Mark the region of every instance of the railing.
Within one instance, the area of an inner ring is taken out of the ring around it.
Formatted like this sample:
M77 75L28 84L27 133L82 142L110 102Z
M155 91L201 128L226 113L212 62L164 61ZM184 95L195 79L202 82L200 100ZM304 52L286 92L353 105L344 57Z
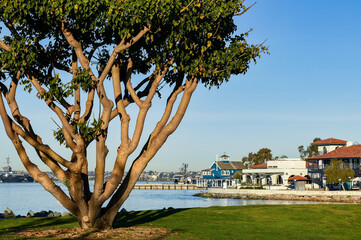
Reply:
M205 188L200 188L195 184L157 184L151 183L153 184L136 184L134 187L134 189L140 189L157 190L190 190L203 189Z

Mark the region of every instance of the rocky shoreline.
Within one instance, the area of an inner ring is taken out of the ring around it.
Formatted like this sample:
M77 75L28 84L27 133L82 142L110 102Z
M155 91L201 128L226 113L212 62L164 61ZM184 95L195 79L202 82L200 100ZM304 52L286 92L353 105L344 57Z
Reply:
M239 190L217 189L211 189L207 192L201 192L194 195L195 196L207 198L218 198L241 199L268 200L302 201L324 202L337 203L361 203L361 192L357 191L357 192L350 191L346 192L342 192L312 191L283 191L261 190Z
M64 212L62 213L54 211L56 212L54 212L50 210L48 211L33 212L32 210L29 211L26 216L18 215L15 214L11 209L7 208L4 212L5 213L0 213L0 219L20 218L24 218L41 217L65 217L70 216L72 215L68 212Z

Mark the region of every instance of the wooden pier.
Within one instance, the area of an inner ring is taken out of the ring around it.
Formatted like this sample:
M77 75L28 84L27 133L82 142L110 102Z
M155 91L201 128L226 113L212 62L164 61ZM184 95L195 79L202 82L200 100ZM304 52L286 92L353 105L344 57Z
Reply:
M166 183L160 183L158 184L152 183L150 184L136 184L134 187L134 189L140 189L159 190L194 190L207 189L205 188L200 188L195 184L176 184L170 183L172 184Z

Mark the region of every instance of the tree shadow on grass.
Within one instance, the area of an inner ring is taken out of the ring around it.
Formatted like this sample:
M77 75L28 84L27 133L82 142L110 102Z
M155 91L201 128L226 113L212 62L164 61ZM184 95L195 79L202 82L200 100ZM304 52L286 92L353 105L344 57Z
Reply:
M61 225L70 224L76 224L78 220L74 217L62 217L60 218L32 218L28 219L24 218L24 220L20 219L6 219L0 220L0 240L2 235L6 235L10 233L19 232L17 231L31 230L41 228L57 228L61 226ZM4 221L10 221L5 224L2 224L6 222ZM11 224L12 221L15 224Z
M147 223L169 216L188 209L184 208L180 208L178 209L171 209L155 210L137 211L127 212L123 213L123 212L118 213L113 223L113 227L116 228L126 227L130 227Z
M48 228L54 229L59 228L78 227L76 217L62 217L60 218L47 218L15 219L8 219L0 220L0 239L4 239L4 237L14 236L14 239L34 239L34 236L31 237L16 235L13 234L20 231L33 230L50 229ZM143 211L121 212L118 213L113 223L113 228L124 228L131 227L148 223L177 213L189 209L165 209L161 210L147 210ZM86 239L91 232L84 232L80 234L79 238L71 238L74 239ZM55 238L60 237L55 233L47 236L46 238ZM178 231L178 229L174 229L171 231Z

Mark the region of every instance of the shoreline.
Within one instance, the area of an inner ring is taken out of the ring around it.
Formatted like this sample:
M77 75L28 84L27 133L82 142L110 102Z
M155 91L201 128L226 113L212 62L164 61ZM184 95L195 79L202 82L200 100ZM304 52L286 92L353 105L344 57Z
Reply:
M265 200L274 200L297 201L327 202L336 203L353 203L357 204L361 203L361 191L313 191L315 190L309 191L281 190L264 190L242 189L208 189L208 192L201 192L194 195L195 196L206 198L219 198L242 199Z

